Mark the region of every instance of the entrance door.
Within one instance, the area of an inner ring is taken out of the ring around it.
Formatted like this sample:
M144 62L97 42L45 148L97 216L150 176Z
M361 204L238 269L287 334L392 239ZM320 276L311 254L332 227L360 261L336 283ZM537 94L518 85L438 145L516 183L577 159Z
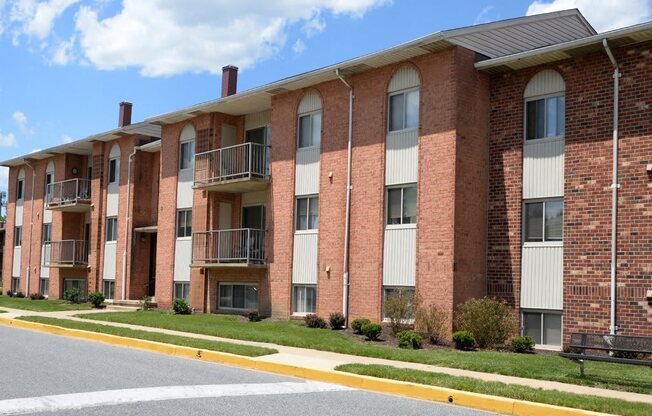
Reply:
M157 234L153 232L150 236L150 248L149 265L148 288L148 296L153 297L155 296L156 280L156 264L157 242Z

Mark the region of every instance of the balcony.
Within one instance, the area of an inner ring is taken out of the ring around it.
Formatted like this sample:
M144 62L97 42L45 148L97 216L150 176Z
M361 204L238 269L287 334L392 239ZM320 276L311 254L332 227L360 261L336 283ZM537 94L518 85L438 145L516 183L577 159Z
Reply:
M201 153L195 155L194 188L203 190L232 193L238 193L262 190L266 189L269 182L269 168L268 164L269 158L269 146L255 143L246 143Z
M82 240L62 240L58 241L50 241L45 243L45 249L44 262L43 266L47 267L66 268L71 268L86 267L88 264L88 257L87 242Z
M47 186L46 201L46 209L70 212L84 212L90 210L91 194L90 180L84 179L72 179L53 183Z
M214 268L219 267L265 267L265 244L264 240L265 234L264 230L245 228L240 229L222 230L196 232L192 233L192 267Z

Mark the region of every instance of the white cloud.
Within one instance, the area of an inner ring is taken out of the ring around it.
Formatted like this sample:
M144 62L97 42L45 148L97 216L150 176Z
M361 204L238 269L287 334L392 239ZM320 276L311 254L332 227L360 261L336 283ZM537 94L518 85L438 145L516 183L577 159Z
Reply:
M636 24L646 21L650 19L652 10L649 0L602 0L598 1L592 0L535 0L528 8L526 14L530 15L569 9L578 8L597 31L602 32Z
M299 54L303 52L305 50L306 46L304 42L300 39L297 39L295 43L293 45L292 49L294 53Z
M20 126L26 126L27 124L27 118L25 114L21 111L15 111L12 116L13 120Z
M67 65L73 58L73 49L75 41L75 37L73 36L68 40L59 42L54 49L54 50L51 62L58 65Z
M10 19L20 25L20 32L25 35L37 38L42 41L46 39L52 32L55 20L67 9L81 0L51 0L43 2L37 2L34 0L14 0L11 11Z
M65 144L71 143L73 140L70 136L66 135L65 134L62 138L62 142Z
M13 133L4 134L0 131L0 147L14 147L17 145L15 137Z
M474 25L480 24L487 23L493 20L491 16L489 16L490 12L494 9L494 6L489 5L489 6L484 7L476 17L474 21Z

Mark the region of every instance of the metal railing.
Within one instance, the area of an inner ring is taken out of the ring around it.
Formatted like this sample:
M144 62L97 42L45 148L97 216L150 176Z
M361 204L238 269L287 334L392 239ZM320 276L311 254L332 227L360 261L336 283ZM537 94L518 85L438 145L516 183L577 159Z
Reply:
M49 249L44 259L44 266L67 266L71 267L84 266L88 265L88 255L87 242L82 240L61 240L57 241L48 241L43 243L49 247Z
M264 230L245 228L240 229L222 230L195 232L192 233L192 259L193 263L231 263L264 264L265 260L265 234Z
M269 146L255 143L245 143L228 147L218 149L196 154L194 164L194 185L197 186L207 185L223 181L239 179L250 179L254 178L265 179L269 177L269 159L268 152Z
M82 202L90 202L91 196L91 191L90 180L86 179L71 179L67 180L48 184L46 191L46 204L49 206L57 206L70 205Z

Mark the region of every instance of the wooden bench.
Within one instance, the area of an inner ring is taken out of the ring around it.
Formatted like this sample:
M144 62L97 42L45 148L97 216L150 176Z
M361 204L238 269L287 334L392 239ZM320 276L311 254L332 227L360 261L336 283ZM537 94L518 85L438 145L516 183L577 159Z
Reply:
M623 364L647 366L652 368L652 360L620 358L605 354L601 355L596 354L592 355L585 352L588 350L593 350L606 351L611 353L616 352L620 352L638 354L652 354L652 337L609 335L611 334L572 333L569 346L570 348L580 350L580 353L559 353L559 356L566 358L579 363L580 367L580 376L584 376L584 361L597 361L618 363Z

